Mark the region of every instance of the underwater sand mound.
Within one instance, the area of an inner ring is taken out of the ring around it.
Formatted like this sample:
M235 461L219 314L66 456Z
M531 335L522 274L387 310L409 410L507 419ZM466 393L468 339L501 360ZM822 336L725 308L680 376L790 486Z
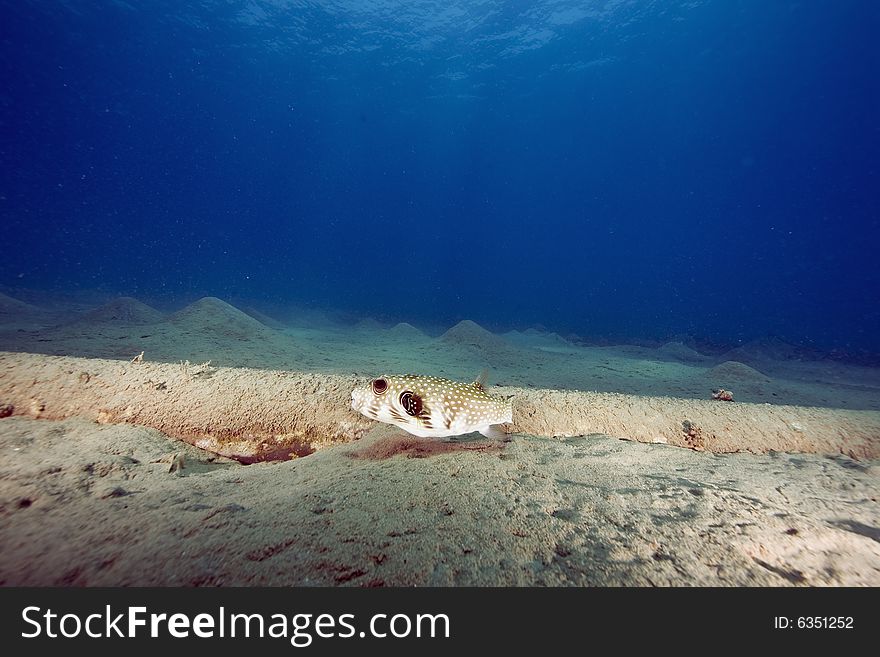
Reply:
M471 320L463 320L438 337L438 341L446 344L465 346L487 351L504 351L510 348L509 343L499 336L490 332Z
M200 333L218 333L228 337L240 339L248 339L275 335L270 329L249 315L229 304L215 297L205 297L174 313L168 318L168 322L182 330Z
M522 337L530 339L540 342L545 342L549 344L554 344L562 346L572 344L565 338L564 338L555 332L540 331L534 328L529 328L520 334ZM517 333L516 330L510 333Z
M665 344L657 349L659 355L683 362L700 362L705 361L707 357L679 341L673 341Z
M575 345L555 332L547 333L543 333L532 328L522 332L513 330L503 334L503 338L513 344L533 348L574 347Z
M7 316L13 316L30 315L45 312L36 306L23 302L0 292L0 317Z
M726 360L739 361L751 363L759 362L768 360L781 361L799 359L802 355L800 349L775 337L767 337L754 340L730 350L720 357Z
M141 324L151 324L158 323L164 320L164 315L159 311L131 297L119 297L88 312L77 320L77 323L112 323L136 325Z
M382 323L371 317L369 317L359 321L355 324L355 328L359 330L371 331L375 331L382 330L385 328Z
M284 324L254 308L250 307L247 307L242 309L245 313L267 327L280 330L285 328Z
M735 361L726 361L708 370L705 375L708 379L721 385L732 381L736 382L751 383L769 383L771 379L761 372L743 363Z
M547 341L549 344L562 347L568 347L575 346L570 341L555 332L550 333L545 335L543 339Z
M427 335L417 328L410 324L405 322L400 322L393 327L387 330L388 334L399 338L418 339L424 339L428 337Z

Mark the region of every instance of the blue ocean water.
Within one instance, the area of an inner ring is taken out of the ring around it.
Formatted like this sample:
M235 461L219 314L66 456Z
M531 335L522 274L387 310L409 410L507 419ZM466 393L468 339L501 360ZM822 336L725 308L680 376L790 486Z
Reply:
M251 0L241 2L16 0L0 2L0 217L3 233L0 285L36 289L98 289L171 304L204 296L324 306L382 318L446 325L467 317L495 329L543 326L595 337L660 339L680 333L732 344L768 335L817 348L880 353L880 182L879 5L871 0L741 1Z

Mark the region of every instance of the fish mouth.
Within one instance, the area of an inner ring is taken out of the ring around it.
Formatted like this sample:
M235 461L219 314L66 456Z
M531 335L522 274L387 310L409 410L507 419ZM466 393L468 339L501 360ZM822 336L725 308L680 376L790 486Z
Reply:
M365 405L362 393L357 390L353 390L351 394L351 400L350 404L353 411L361 412Z

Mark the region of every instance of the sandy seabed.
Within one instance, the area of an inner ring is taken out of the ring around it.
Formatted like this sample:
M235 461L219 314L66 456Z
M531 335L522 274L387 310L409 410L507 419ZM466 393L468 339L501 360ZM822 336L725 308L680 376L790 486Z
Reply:
M169 316L127 298L95 308L55 305L53 309L0 297L0 416L0 504L0 585L343 585L366 586L453 585L879 585L880 576L880 515L877 502L880 447L880 374L874 368L792 359L774 342L709 357L676 342L656 348L583 346L537 330L498 336L466 321L433 338L411 326L339 325L313 315L276 322L253 310L249 315L217 299L203 299ZM492 391L514 396L510 442L498 444L473 435L440 441L417 439L357 415L347 407L351 387L379 374L413 372L467 379L487 365L500 385ZM731 389L738 400L731 404L710 399L713 386Z

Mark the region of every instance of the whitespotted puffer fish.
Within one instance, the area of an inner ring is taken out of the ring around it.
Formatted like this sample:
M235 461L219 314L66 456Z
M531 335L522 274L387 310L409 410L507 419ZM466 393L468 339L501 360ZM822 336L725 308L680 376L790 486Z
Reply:
M501 441L507 434L497 425L512 422L512 404L508 398L486 394L484 373L477 380L471 383L462 383L438 377L411 375L378 377L366 386L354 389L351 394L351 408L370 418L399 427L417 437L436 438L461 435L477 431L490 438Z

